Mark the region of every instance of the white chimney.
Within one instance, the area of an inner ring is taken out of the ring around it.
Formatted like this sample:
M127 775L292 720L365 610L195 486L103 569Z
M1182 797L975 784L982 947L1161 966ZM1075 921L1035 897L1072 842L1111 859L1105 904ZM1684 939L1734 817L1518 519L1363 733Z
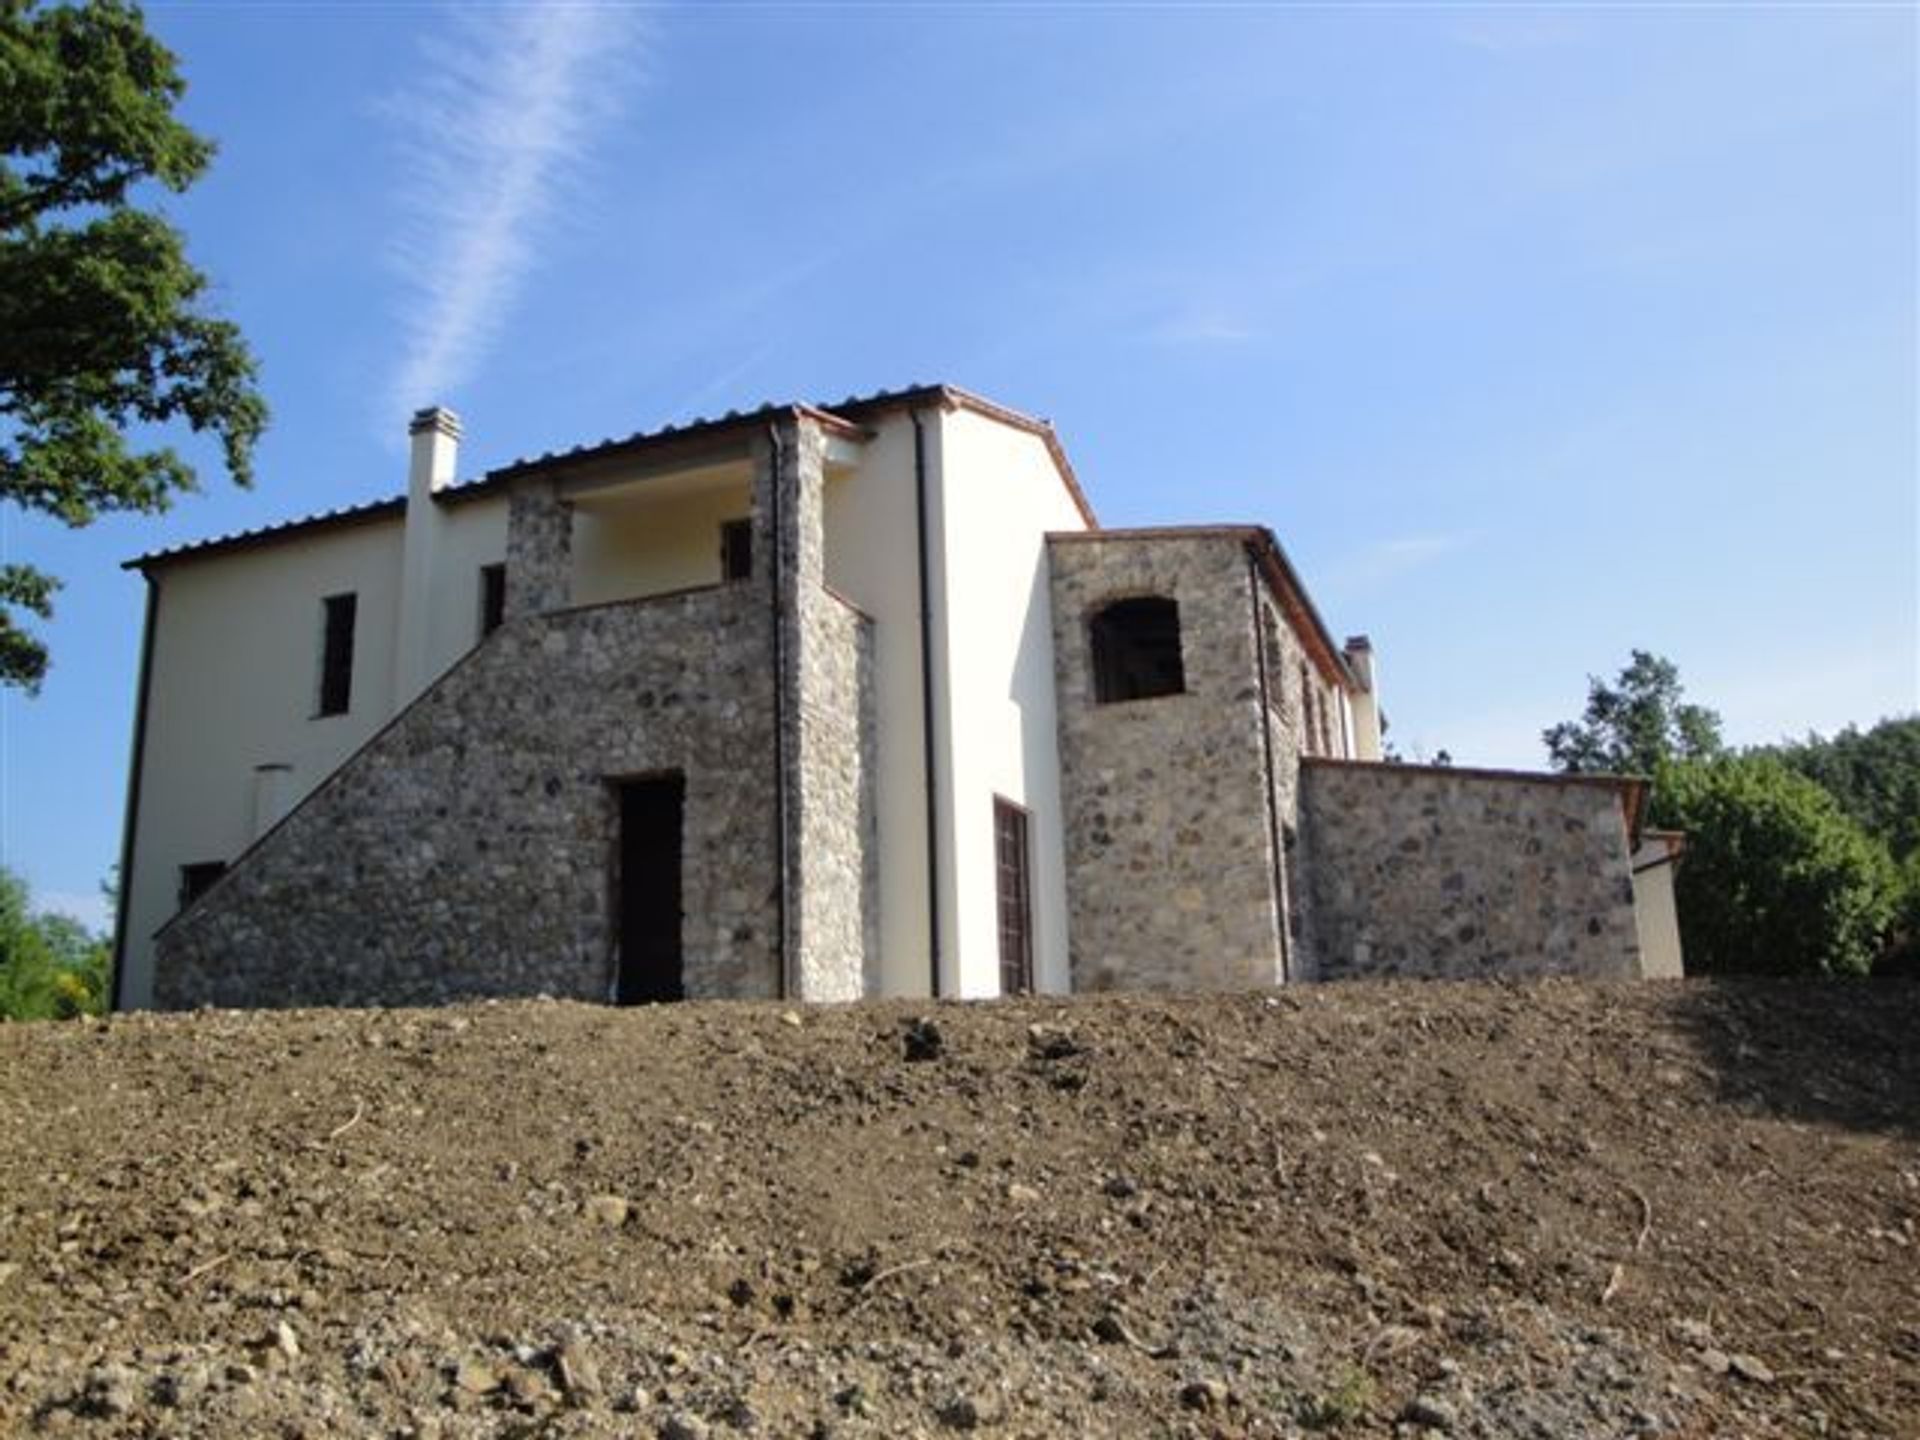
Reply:
M410 452L398 621L395 652L394 705L396 713L417 697L438 674L430 644L438 543L444 520L435 496L455 479L462 425L452 410L434 406L416 412L409 424Z
M1347 638L1342 652L1349 669L1359 683L1361 689L1350 698L1354 730L1354 758L1367 761L1380 761L1383 757L1383 733L1372 646L1367 636L1360 635Z

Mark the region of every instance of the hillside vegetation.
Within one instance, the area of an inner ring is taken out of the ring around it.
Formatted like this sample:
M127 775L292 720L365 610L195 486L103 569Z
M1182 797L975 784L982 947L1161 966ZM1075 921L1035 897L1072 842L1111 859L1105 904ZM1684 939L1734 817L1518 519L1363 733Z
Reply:
M0 1027L0 1433L98 1435L767 1436L1068 1435L1902 1436L1920 1429L1920 985L1690 982L1607 986L1338 985L1265 995L807 1009L725 1003L626 1011L541 1001L393 1012L210 1013Z

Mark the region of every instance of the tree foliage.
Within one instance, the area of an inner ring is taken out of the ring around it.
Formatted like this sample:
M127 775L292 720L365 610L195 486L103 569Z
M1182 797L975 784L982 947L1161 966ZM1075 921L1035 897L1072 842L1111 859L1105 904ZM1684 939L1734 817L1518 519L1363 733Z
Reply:
M1883 840L1895 861L1904 861L1920 852L1920 715L1884 720L1865 732L1852 725L1826 740L1815 733L1802 740L1768 748L1767 752L1825 788L1866 832Z
M0 1020L54 1019L101 1013L107 1006L110 977L110 944L105 937L90 934L82 925L66 916L30 913L27 886L10 872L0 869Z
M1895 906L1896 876L1883 848L1862 832L1828 791L1769 756L1739 756L1667 765L1657 775L1652 809L1657 823L1687 831L1687 848L1674 882L1688 973L1866 974L1881 950Z
M1711 709L1685 702L1677 668L1670 660L1637 649L1612 685L1590 675L1588 700L1581 720L1558 723L1541 733L1554 767L1564 772L1652 775L1667 761L1710 758L1723 752L1719 716Z
M185 87L174 56L148 33L138 7L117 0L46 6L35 0L0 0L0 498L79 527L106 510L163 510L174 493L195 488L195 471L172 448L136 449L126 439L127 428L178 422L218 438L229 474L245 485L267 410L255 387L255 364L236 326L206 312L206 277L188 261L181 235L160 214L136 202L147 183L182 192L205 172L213 147L173 115ZM0 683L36 687L48 665L44 644L21 625L20 612L47 618L57 581L28 565L0 566Z

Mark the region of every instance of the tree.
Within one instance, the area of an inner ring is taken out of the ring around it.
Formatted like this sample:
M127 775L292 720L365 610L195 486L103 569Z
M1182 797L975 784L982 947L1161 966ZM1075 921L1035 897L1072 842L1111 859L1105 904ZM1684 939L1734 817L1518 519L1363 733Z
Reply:
M1813 733L1807 739L1766 749L1788 766L1823 786L1864 830L1884 841L1895 861L1903 861L1920 851L1920 715L1884 720L1865 733L1850 725L1827 740Z
M1675 874L1675 892L1688 973L1866 974L1881 951L1893 916L1898 884L1883 846L1860 830L1825 789L1771 757L1750 755L1668 763L1657 772L1652 805L1655 823L1687 831L1687 849Z
M1590 675L1588 700L1582 721L1558 723L1541 733L1554 767L1566 773L1609 773L1653 775L1665 761L1709 758L1723 752L1719 716L1708 708L1684 702L1677 668L1671 661L1637 649L1612 686Z
M27 886L10 872L0 868L0 1020L64 1018L99 1013L105 1008L110 974L110 944L106 937L90 934L82 925L66 916L30 913Z
M206 171L214 148L172 114L185 89L174 55L147 33L139 8L120 0L49 6L34 0L0 0L0 498L81 527L106 510L160 511L176 492L196 489L194 470L172 448L137 450L127 443L126 428L179 422L218 438L228 471L239 484L250 483L252 450L267 420L253 359L236 326L205 312L206 277L187 261L182 236L159 214L135 203L144 181L182 192ZM47 618L58 581L26 564L0 564L0 683L36 689L49 663L44 644L20 625L20 611Z

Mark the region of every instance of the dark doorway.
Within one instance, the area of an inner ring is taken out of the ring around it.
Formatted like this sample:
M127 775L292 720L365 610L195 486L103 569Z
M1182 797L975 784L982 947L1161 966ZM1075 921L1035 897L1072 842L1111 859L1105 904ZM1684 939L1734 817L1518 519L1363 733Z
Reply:
M618 965L616 999L622 1006L684 999L682 943L682 838L685 784L682 775L674 774L619 783L620 827L617 885Z

